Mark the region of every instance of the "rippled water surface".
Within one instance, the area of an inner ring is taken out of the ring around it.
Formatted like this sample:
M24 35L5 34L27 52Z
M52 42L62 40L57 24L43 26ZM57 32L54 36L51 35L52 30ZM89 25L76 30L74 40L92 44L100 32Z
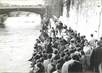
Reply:
M35 39L36 39L39 34L40 24L40 16L35 14L34 16L30 17L12 17L8 18L5 22L5 28L0 28L0 72L29 72L30 68L30 62L26 61L32 56L33 51L33 47Z

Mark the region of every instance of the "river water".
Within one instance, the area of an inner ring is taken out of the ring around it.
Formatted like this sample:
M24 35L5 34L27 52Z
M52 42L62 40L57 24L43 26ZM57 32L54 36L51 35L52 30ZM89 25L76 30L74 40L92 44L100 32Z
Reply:
M41 18L40 20L40 15L34 14L29 17L24 16L18 17L9 17L5 22L5 26L3 29L1 26L0 31L0 72L29 72L30 68L30 62L27 60L32 57L34 43L36 38L39 36L40 24Z

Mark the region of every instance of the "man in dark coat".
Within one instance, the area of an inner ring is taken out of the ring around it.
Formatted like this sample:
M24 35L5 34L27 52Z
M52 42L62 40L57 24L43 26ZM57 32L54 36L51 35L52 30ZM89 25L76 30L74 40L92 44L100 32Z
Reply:
M98 41L98 47L94 49L93 50L92 54L91 55L90 61L91 65L90 63L90 68L93 72L95 70L96 73L99 73L99 66L102 62L102 39L99 43Z
M60 72L65 73L81 73L82 71L82 65L79 60L79 56L77 54L73 54L71 59L65 62L62 67L62 71Z
M74 61L70 64L68 69L68 73L81 73L82 71L82 65L79 59L79 56L75 54L75 55L72 56L72 57Z

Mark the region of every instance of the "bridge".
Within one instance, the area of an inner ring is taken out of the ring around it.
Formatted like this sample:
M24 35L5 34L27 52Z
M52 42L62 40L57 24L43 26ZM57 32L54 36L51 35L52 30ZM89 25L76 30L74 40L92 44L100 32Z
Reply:
M40 14L41 18L42 18L45 13L46 9L46 7L44 6L11 6L9 7L5 6L7 7L0 7L0 24L3 24L6 19L6 18L10 16L10 14L9 16L10 12L19 11L31 12L35 13Z

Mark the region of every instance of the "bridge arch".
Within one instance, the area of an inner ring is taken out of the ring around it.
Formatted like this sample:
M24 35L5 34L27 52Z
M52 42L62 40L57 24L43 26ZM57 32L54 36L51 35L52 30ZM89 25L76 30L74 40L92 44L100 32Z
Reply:
M13 12L18 12L18 16L21 10L22 13L22 11L26 12L37 13L35 14L40 14L42 20L44 14L45 14L46 9L44 8L6 8L8 9L3 8L5 9L0 9L0 24L3 24L4 22L7 18L8 17L10 17L10 13ZM29 14L28 13L28 15L29 15Z

